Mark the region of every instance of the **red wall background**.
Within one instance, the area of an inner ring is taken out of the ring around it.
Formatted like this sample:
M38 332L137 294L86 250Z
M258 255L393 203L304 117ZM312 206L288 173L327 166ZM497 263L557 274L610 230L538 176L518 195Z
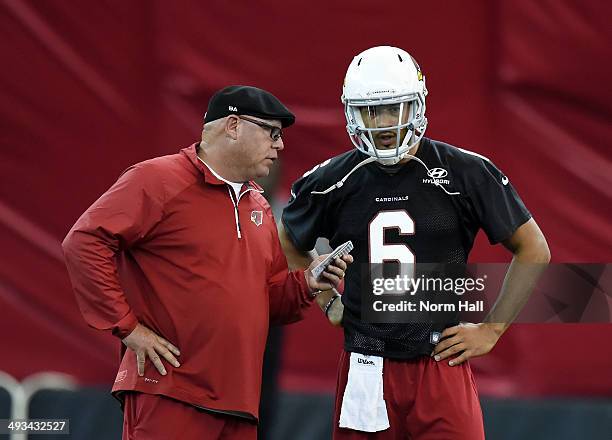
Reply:
M452 0L443 2L335 1L284 2L273 0L223 2L145 0L88 2L2 0L0 4L0 354L0 369L20 378L42 369L71 373L84 383L110 383L117 365L118 343L113 337L86 328L77 310L63 264L59 243L74 221L131 163L174 152L198 138L208 97L226 84L251 84L271 90L297 114L297 124L287 132L281 198L286 196L289 183L317 163L350 148L339 98L344 73L353 55L373 45L388 44L405 48L419 60L428 82L428 136L488 155L511 178L548 238L554 262L612 262L612 123L612 58L611 3L594 1ZM612 325L518 325L508 331L493 353L474 362L480 389L488 395L612 395ZM316 309L306 321L287 328L281 379L286 389L331 390L341 335L325 323ZM509 255L500 247L491 248L481 236L471 258L475 261L506 261Z

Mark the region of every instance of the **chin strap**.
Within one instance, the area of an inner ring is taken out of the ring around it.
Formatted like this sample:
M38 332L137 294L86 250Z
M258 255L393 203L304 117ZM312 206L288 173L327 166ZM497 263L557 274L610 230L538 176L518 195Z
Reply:
M354 167L339 181L333 185L323 191L311 191L311 194L316 195L323 195L327 194L336 189L342 187L351 174L361 167L369 163L379 160L375 157L369 157L362 161ZM427 175L431 178L430 170L427 166L422 160L415 156L407 153L406 153L398 160L401 160L405 157L409 157L415 160L423 166L427 171ZM459 195L461 192L450 192L439 182L434 178L432 178L432 183L436 186L442 189L446 194L451 195Z

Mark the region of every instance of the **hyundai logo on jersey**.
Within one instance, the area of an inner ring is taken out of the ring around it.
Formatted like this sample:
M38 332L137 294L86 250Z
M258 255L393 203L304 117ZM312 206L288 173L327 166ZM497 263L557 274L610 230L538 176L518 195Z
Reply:
M447 170L446 170L442 168L433 168L428 171L429 178L430 177L436 179L441 179L447 176L448 174Z

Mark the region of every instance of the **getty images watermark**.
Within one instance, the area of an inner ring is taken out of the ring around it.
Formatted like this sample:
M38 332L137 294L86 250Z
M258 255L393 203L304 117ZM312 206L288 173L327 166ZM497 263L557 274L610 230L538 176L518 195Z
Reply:
M371 323L443 323L463 321L482 322L490 311L504 285L504 281L509 264L419 264L403 265L391 264L361 265L361 320ZM536 264L523 264L520 268L523 279L536 273L538 280L529 299L515 322L612 322L612 264L552 264L547 266ZM513 316L507 318L497 315L501 321L508 322L515 320Z
M468 297L474 293L481 293L485 291L487 275L475 278L465 277L453 278L421 275L417 277L406 275L397 275L392 278L379 277L372 280L372 294L376 296L387 295L392 295L396 297L374 299L372 303L372 310L375 312L390 313L389 317L393 319L396 312L409 312L405 319L420 321L426 320L424 315L414 312L425 312L431 315L431 321L445 320L446 313L467 312L485 312L485 299L478 296ZM397 296L403 297L397 301Z

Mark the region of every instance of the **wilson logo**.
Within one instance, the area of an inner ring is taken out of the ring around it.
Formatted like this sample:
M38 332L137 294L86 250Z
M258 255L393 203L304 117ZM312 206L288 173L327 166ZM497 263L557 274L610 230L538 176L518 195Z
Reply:
M375 365L373 361L365 359L359 358L358 357L357 362L358 364L371 365Z

